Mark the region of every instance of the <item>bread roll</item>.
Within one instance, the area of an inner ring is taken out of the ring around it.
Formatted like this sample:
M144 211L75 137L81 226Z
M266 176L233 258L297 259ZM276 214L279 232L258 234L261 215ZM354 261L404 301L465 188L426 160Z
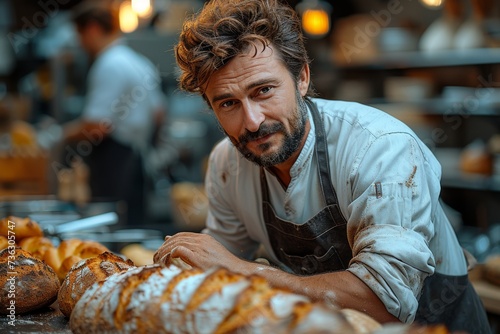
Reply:
M74 306L86 290L93 284L103 280L112 275L129 269L135 266L131 260L124 260L120 257L110 252L105 252L95 257L81 260L70 269L60 288L57 298L60 310L65 316L69 318Z
M56 299L60 284L55 272L46 264L20 248L9 247L0 251L0 313L5 314L21 314L45 307L51 305Z
M156 251L150 250L139 244L129 244L121 249L120 252L123 255L134 262L138 266L154 264L153 257Z
M13 216L9 216L0 220L0 235L7 237L14 232L16 242L19 243L25 238L35 236L43 236L43 232L41 228L38 223L32 220L28 217L24 218Z
M197 269L183 270L173 265L166 268L153 265L134 268L111 276L105 280L96 283L84 293L74 308L70 318L70 327L74 334L103 332L112 333L240 333L358 333L344 314L317 303L312 303L308 298L283 290L270 287L264 278L257 276L248 277L230 272L225 269L213 269L206 272Z

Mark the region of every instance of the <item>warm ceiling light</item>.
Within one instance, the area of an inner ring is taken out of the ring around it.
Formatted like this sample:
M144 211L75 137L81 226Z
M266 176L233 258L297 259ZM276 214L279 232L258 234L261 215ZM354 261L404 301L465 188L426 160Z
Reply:
M130 2L126 1L126 2L121 3L119 10L119 23L121 31L125 33L129 33L135 31L139 25L139 21L136 13L133 9Z
M302 15L302 25L304 30L306 34L317 36L321 36L325 35L329 32L330 28L329 16L324 10L312 9L307 9Z
M426 6L432 8L437 8L441 7L444 1L445 0L420 0L420 2L424 4Z
M298 4L296 8L297 12L301 15L302 26L304 33L312 37L319 38L325 36L330 30L330 20L331 6L327 3L323 1L313 0L305 0Z
M151 15L152 11L151 1L149 0L132 0L131 2L132 8L139 17L147 17Z

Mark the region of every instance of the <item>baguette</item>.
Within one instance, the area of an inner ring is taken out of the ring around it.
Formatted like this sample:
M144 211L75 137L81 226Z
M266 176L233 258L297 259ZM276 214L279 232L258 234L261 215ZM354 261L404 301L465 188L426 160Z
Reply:
M308 298L283 290L270 287L265 279L258 276L247 277L233 273L225 269L214 269L204 272L198 269L183 270L173 265L163 268L157 265L150 265L131 269L113 275L102 281L97 282L85 292L76 304L70 317L70 327L74 334L83 333L231 333L358 333L344 314L320 304L311 302ZM374 330L380 326L377 322L370 318Z

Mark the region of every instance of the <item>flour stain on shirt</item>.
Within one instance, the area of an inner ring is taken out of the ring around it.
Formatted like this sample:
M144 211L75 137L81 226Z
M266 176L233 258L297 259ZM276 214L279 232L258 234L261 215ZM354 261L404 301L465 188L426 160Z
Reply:
M413 187L414 185L414 184L413 180L417 170L417 166L415 166L414 165L413 170L409 178L405 183L405 185L409 188Z
M224 170L224 172L222 172L221 177L221 181L225 184L227 180L227 174Z

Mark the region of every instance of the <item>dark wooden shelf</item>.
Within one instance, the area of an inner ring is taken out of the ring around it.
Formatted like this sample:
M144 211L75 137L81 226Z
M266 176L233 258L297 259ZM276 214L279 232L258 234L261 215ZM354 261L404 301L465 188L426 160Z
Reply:
M463 189L472 190L485 191L500 192L500 175L489 176L481 175L470 174L460 173L451 173L447 171L443 171L443 175L441 181L442 187Z
M442 98L434 98L417 101L399 101L395 102L382 98L376 98L366 102L368 104L382 110L387 106L391 106L391 108L400 105L401 107L410 106L416 107L423 112L422 113L430 115L453 115L482 116L487 117L496 116L500 116L500 104L496 103L487 103L481 104L480 108L474 108L477 110L469 110L457 101L449 101Z
M481 49L458 50L447 50L432 52L409 51L407 52L393 52L385 54L381 54L367 62L359 62L348 64L337 64L337 69L352 70L382 70L420 68L461 66L474 66L481 65L500 64L500 48L479 48Z

